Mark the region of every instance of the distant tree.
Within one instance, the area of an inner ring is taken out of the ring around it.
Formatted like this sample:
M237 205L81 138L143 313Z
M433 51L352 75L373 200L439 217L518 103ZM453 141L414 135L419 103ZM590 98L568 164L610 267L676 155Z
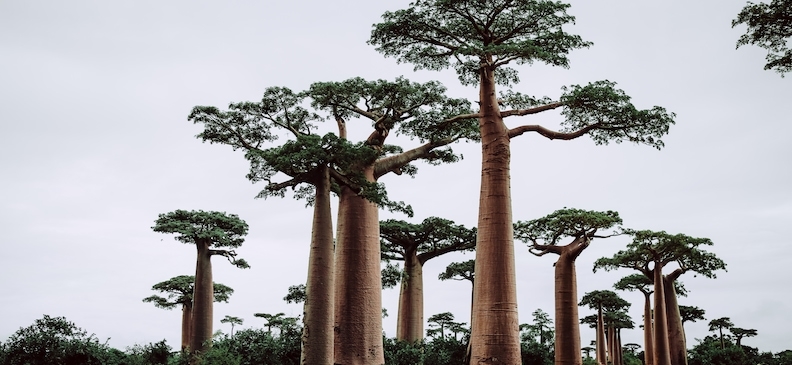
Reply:
M569 5L561 2L543 1L416 0L405 9L384 13L382 22L374 25L369 43L383 54L414 65L416 69L441 70L454 67L461 82L466 85L478 85L479 112L471 116L479 118L479 134L482 140L482 160L477 252L477 274L479 283L475 288L471 341L473 362L490 361L494 358L509 365L521 362L518 321L510 188L510 140L532 131L550 139L570 140L588 134L598 143L629 141L661 147L660 137L667 133L669 124L673 123L673 115L658 107L648 110L637 110L624 92L614 88L614 83L605 81L567 88L558 101L535 98L513 92L501 96L503 103L515 109L501 111L496 85L508 86L519 81L517 71L509 65L539 62L554 66L569 67L568 54L575 49L588 47L591 43L564 31L564 26L573 24L575 18L565 13ZM534 114L563 107L561 114L567 117L560 132L536 125L524 125L509 129L503 120L508 117ZM448 118L448 125L472 115L461 115L457 118Z
M152 228L155 232L176 234L175 239L184 243L195 244L197 251L197 257L193 303L190 350L200 354L212 338L214 291L213 287L211 257L216 255L225 257L234 265L240 268L250 268L245 259L237 259L237 254L233 249L240 247L244 241L244 237L247 233L248 225L236 215L222 212L213 212L177 210L166 214L160 214Z
M619 228L610 230L623 223L617 212L611 211L604 212L565 208L541 218L526 222L520 221L514 224L514 238L528 243L530 252L538 257L550 253L559 256L554 265L555 273L555 331L557 335L555 342L555 363L560 364L580 364L582 360L580 356L581 348L575 261L590 244L594 238L605 238L621 233ZM566 244L562 244L562 240L570 240Z
M653 292L652 287L652 280L643 274L631 274L619 280L613 287L618 290L637 291L642 293L644 297L644 312L643 316L644 324L644 343L645 353L650 355L645 357L645 365L653 365L653 356L651 356L654 347L653 324L652 318L651 295Z
M181 350L183 351L190 346L190 341L192 317L193 299L195 276L191 275L181 275L172 278L166 281L155 284L152 289L168 295L167 298L153 295L143 299L143 302L152 302L156 307L169 310L179 306L182 308L182 315ZM233 292L233 289L225 285L213 282L214 302L228 302L230 296Z
M772 0L768 3L760 3L756 4L749 1L746 5L732 22L732 28L742 23L748 27L746 33L737 40L737 48L750 44L765 48L768 52L764 69L769 70L773 69L784 77L784 73L792 71L792 51L788 46L792 33L792 0Z
M233 336L234 332L234 326L237 325L242 325L244 320L241 318L227 315L219 322L224 323L230 323L231 327L231 336Z
M540 309L536 309L532 314L533 320L532 324L520 324L520 331L525 330L525 333L521 337L522 342L530 341L535 341L543 346L548 346L552 347L554 342L556 341L554 328L552 327L553 323L548 314Z
M440 337L445 339L445 329L449 327L449 326L454 320L454 315L449 312L446 312L433 315L428 318L428 322L430 327L436 327L439 331Z
M271 333L271 330L274 325L277 328L282 325L285 318L285 313L281 312L276 314L262 313L254 313L255 317L263 318L268 322L266 323L267 329L267 333Z
M596 354L597 362L604 365L607 364L608 352L607 350L610 344L606 338L605 327L605 321L604 314L607 312L616 312L628 308L631 304L618 296L615 292L607 290L596 290L587 293L582 297L579 305L585 305L592 309L597 311L596 317ZM592 324L590 320L584 317L581 322Z
M105 365L108 351L107 346L99 342L95 335L88 333L63 317L51 317L45 314L43 318L35 320L32 325L18 330L7 339L3 345L3 365L73 364L88 365Z
M729 317L723 317L714 319L709 322L709 331L718 331L721 347L721 349L725 349L725 344L723 334L723 329L730 329L734 326Z
M601 258L595 261L594 270L603 269L607 271L619 268L630 268L640 272L652 280L654 287L654 365L687 365L686 342L679 310L675 283L682 274L692 272L710 278L716 278L715 271L726 268L725 263L714 254L707 251L703 247L714 245L709 238L696 238L681 234L672 235L662 231L652 231L644 230L631 232L633 239L626 249L618 252L611 258ZM679 267L670 273L663 275L663 268L670 264L675 264Z
M586 346L587 347L583 347L582 346L581 351L586 354L585 355L586 358L590 358L590 354L592 350L593 352L595 349L594 347Z
M476 237L476 229L470 229L446 219L435 217L425 218L420 224L414 224L399 220L388 219L380 222L381 252L382 258L387 261L404 261L404 268L401 278L401 285L398 310L396 338L403 341L414 342L423 338L423 267L427 261L451 252L474 250Z
M735 327L731 327L729 330L735 338L737 347L741 347L741 342L742 338L747 337L754 337L758 334L756 329L747 329Z

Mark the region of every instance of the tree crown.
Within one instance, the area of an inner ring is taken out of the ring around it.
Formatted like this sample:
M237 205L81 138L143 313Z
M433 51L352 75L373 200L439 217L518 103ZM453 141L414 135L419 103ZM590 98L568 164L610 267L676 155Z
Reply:
M737 40L737 48L746 45L754 45L767 49L765 70L773 69L784 77L784 73L792 71L792 50L787 45L792 35L792 0L772 0L768 3L756 3L749 2L740 12L732 22L732 28L742 23L747 26L746 32Z
M425 218L419 225L400 220L389 219L380 222L381 250L383 258L387 260L404 260L410 251L415 251L421 264L430 259L449 252L460 251L470 251L475 248L476 236L476 229L454 224L454 222L446 219L435 217Z
M155 290L167 294L167 298L154 295L143 299L143 302L153 302L156 307L164 309L172 309L179 305L191 305L193 301L193 294L195 277L191 275L181 275L156 284L152 286L152 290ZM214 302L228 302L230 296L234 290L228 286L218 283L213 283L214 297Z
M554 66L569 67L568 53L574 49L588 47L591 43L583 41L581 37L564 32L563 26L574 23L574 18L565 12L570 5L552 1L513 0L415 0L407 9L383 13L383 22L374 25L369 43L386 56L394 57L400 62L412 63L418 69L440 70L450 67L455 69L461 82L467 85L477 84L479 70L483 68L500 69L495 79L498 83L507 85L519 81L516 70L506 67L508 63L524 64L538 61Z

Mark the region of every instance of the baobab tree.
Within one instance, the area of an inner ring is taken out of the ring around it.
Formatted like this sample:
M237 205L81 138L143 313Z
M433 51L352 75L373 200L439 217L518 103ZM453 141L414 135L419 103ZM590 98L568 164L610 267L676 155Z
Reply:
M580 301L579 305L585 305L592 309L597 311L596 317L583 318L580 322L592 324L596 323L596 359L598 363L603 365L607 364L608 353L607 349L613 343L606 338L605 326L605 313L622 311L629 307L631 304L620 297L614 291L604 290L597 290L584 294ZM596 322L592 323L595 318Z
M254 313L254 316L257 317L262 318L266 320L267 332L271 334L271 330L274 325L277 328L282 325L285 318L285 313L281 312L276 314L264 313Z
M430 327L437 327L428 331L431 333L439 333L441 338L445 339L445 329L449 327L454 321L454 315L449 312L443 312L430 316L427 321Z
M782 75L787 72L792 71L792 50L788 45L792 35L792 0L772 0L768 3L755 3L749 2L740 12L732 22L732 27L742 24L747 25L747 32L737 40L737 48L749 44L761 47L767 50L765 70L773 69Z
M195 245L197 250L197 257L193 301L190 351L200 354L210 342L213 331L213 306L214 296L211 256L223 256L232 264L240 268L249 268L248 263L243 259L238 258L235 249L241 246L248 229L248 225L236 215L213 211L195 211L177 210L169 213L160 214L152 228L155 232L176 234L174 238L178 241Z
M335 151L355 149L330 135L321 137L312 133L321 117L300 105L306 97L287 88L271 87L265 91L260 102L232 103L225 112L215 107L195 106L188 119L204 126L204 131L197 136L205 142L225 144L246 152L245 157L250 161L251 167L248 178L254 182L263 181L268 183L257 197L283 196L286 189L296 189L295 197L306 199L314 207L308 269L306 303L303 308L305 321L301 353L302 363L321 364L331 364L333 348L333 299L334 259L332 217L330 201L331 186L330 173L331 166L339 164ZM278 131L285 131L293 138L281 145L267 148L268 143L276 139ZM290 177L287 181L272 181L278 172Z
M226 315L220 322L223 323L230 323L231 327L231 334L229 335L233 336L234 330L234 326L237 325L242 325L244 321L242 318L233 316Z
M704 246L712 246L712 241L707 238L696 238L681 234L672 235L662 231L632 231L633 240L626 249L618 252L611 258L601 258L595 261L594 272L599 269L610 270L621 268L630 268L640 272L652 280L654 288L654 365L687 364L686 345L677 302L676 281L685 272L693 272L708 278L716 278L715 270L725 269L725 263L715 255L703 249ZM679 267L664 276L663 268L672 263Z
M415 343L423 338L423 324L424 320L423 311L423 267L426 262L432 259L451 252L470 251L475 248L475 229L470 229L446 219L434 217L425 218L420 224L412 224L404 221L391 219L380 222L381 250L382 258L388 261L404 261L404 269L402 273L399 300L396 339Z
M620 228L616 227L623 222L616 211L603 212L564 208L542 218L526 222L520 221L514 224L514 238L528 243L530 252L537 256L543 256L549 253L559 256L554 265L555 271L555 331L557 335L555 342L555 365L565 364L578 365L583 363L580 355L581 349L575 262L577 258L589 245L594 238L606 238L620 233ZM562 240L570 240L567 244L562 244Z
M279 171L293 178L274 187L292 187L307 181L310 174L327 168L332 187L339 197L337 232L335 248L334 282L330 285L313 285L307 282L307 308L312 307L312 287L333 287L333 323L330 328L324 323L321 328L332 329L334 348L332 356L317 356L320 363L380 363L384 361L381 334L381 296L378 206L411 214L410 206L389 200L383 185L376 182L380 177L390 172L414 175L417 169L410 163L422 159L433 164L453 162L459 158L448 145L463 138L476 138L473 119L469 119L449 128L436 126L451 115L470 114L469 101L444 97L445 88L437 82L412 83L402 78L392 81L371 81L355 78L339 82L318 82L302 93L281 93L288 97L264 98L261 103L234 103L228 118L217 118L216 108L204 107L190 117L197 122L223 120L216 129L232 137L231 144L222 138L215 140L212 135L198 135L206 140L228 144L246 151L246 156L251 162L251 172L247 177L254 181L266 181ZM295 115L307 117L324 113L324 118L336 121L338 132L319 137L311 133L313 129L302 130L295 146L301 149L300 159L290 159L296 165L289 167L287 158L282 169L272 169L266 150L262 150L259 143L270 141L268 123L279 123L291 128L291 119L279 109L285 106L293 110L305 99L317 113L300 113ZM352 143L347 140L347 122L354 118L362 118L371 122L374 130L364 142ZM408 150L384 143L391 130L416 139L423 144ZM260 196L270 196L281 190L266 189ZM297 190L297 197L310 197L310 191ZM315 156L326 157L327 165L315 161ZM239 143L240 136L250 137L246 143ZM326 239L324 249L331 246Z
M591 46L579 36L565 32L563 26L574 23L574 17L567 14L568 3L540 0L513 1L509 0L415 0L405 9L383 13L382 22L374 25L369 43L386 56L394 57L399 62L412 63L416 69L440 70L453 67L463 85L477 85L479 90L479 110L476 114L461 115L447 119L445 125L452 126L462 118L478 117L482 151L481 183L478 220L477 267L471 339L473 363L490 362L517 364L521 362L520 353L510 189L510 140L524 134L533 132L550 139L571 140L588 134L597 144L626 141L645 144L658 148L663 146L661 139L673 122L673 114L660 107L644 110L637 109L624 92L615 88L615 82L603 81L565 87L557 100L531 97L511 90L497 95L496 85L510 86L519 82L518 72L509 65L539 62L554 66L569 67L568 54L575 49ZM503 121L508 117L532 115L560 107L565 120L559 132L537 125L525 125L509 128ZM500 104L514 109L500 111Z
M723 333L723 329L730 329L734 326L729 317L723 317L714 319L709 322L709 331L718 331L721 345L721 349L725 349L725 345Z
M190 341L192 317L193 299L195 276L191 275L181 275L156 284L152 286L152 290L155 290L167 295L167 297L153 295L143 299L143 302L151 302L158 308L169 310L181 305L182 310L181 341L181 350L183 351L190 346ZM228 302L230 296L233 292L233 289L225 285L213 282L214 302Z
M651 300L651 295L653 291L651 288L652 284L652 280L644 275L640 274L631 274L619 280L613 287L617 290L638 291L642 293L644 297L644 313L643 317L644 323L644 343L645 365L653 365L653 357L651 356L654 346L652 313Z
M747 329L736 327L730 327L729 330L735 338L736 346L742 349L741 342L742 338L747 337L754 337L758 334L756 329Z

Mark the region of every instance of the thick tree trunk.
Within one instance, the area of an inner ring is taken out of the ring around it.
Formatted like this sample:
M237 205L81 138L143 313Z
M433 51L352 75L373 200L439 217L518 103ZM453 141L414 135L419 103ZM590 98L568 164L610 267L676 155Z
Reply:
M417 256L417 251L413 249L406 252L404 266L405 275L401 281L397 322L397 332L396 336L398 340L413 342L423 339L423 325L424 321L423 306L423 290L422 265Z
M616 328L614 329L615 333L615 354L616 359L615 364L619 365L623 365L623 354L622 343L620 333L620 328Z
M652 314L650 297L650 293L644 293L645 297L644 314L644 361L645 365L654 365L653 353L654 345L653 327L652 320Z
M479 207L474 296L471 343L471 363L476 364L503 364L516 365L521 363L517 304L512 215L510 193L510 143L505 125L499 111L495 91L494 72L485 65L480 74L480 104L482 116L479 120L482 143L482 168Z
M603 365L607 365L607 353L606 346L607 348L605 329L603 315L601 305L598 309L598 317L596 333L596 359L598 364Z
M302 342L301 365L329 365L333 364L334 333L333 329L334 321L334 245L332 219L330 201L330 180L327 168L323 168L315 184L316 190L314 206L308 276L306 284L306 301L304 305L304 324L302 336Z
M668 329L669 343L669 349L672 365L687 365L687 361L686 342L683 330L681 318L674 286L674 279L667 276L663 276L663 281L664 296L666 307L666 317Z
M335 327L334 348L335 364L343 365L364 364L384 364L383 342L382 337L380 251L378 211L376 205L356 194L347 187L341 189L339 204L339 217L336 247L335 298ZM372 168L363 171L370 181L374 181Z
M607 325L607 340L608 358L608 362L614 365L617 365L616 335L616 332L612 325Z
M192 314L192 302L188 303L183 303L182 308L182 316L181 339L181 350L183 351L190 347L191 332Z
M555 265L555 329L556 333L555 346L555 365L582 365L580 335L576 279L575 258L564 252L560 256Z
M655 341L654 356L654 365L671 365L671 360L669 348L668 329L666 314L666 310L662 270L660 263L656 262L653 271L654 293L654 337Z
M197 252L197 258L193 300L192 332L191 337L191 352L200 353L204 351L205 346L209 346L213 331L213 285L211 259L211 253L209 247L209 242L196 242Z

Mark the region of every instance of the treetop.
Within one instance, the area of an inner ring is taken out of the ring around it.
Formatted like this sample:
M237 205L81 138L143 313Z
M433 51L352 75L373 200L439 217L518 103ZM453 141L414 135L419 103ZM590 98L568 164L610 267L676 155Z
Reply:
M547 245L558 245L561 239L569 237L578 239L583 238L591 239L597 237L602 238L621 233L618 226L613 233L604 235L597 235L598 231L612 228L623 223L618 213L614 211L592 211L570 208L565 208L556 211L544 217L529 221L519 221L514 224L515 238L528 243Z
M380 233L383 258L394 260L403 260L408 251L415 250L422 263L434 257L453 251L469 251L474 249L476 240L476 229L456 224L453 221L437 217L431 217L424 219L419 225L400 220L388 219L380 222Z
M606 311L615 311L628 308L632 305L613 291L607 290L596 290L587 293L582 297L578 305L582 306L585 305L592 309L596 309L601 308Z
M248 225L236 215L213 211L206 212L201 210L195 211L178 210L160 215L152 228L155 232L176 234L175 239L181 242L195 244L201 242L207 243L211 246L237 248L243 243L248 230Z
M453 67L456 71L461 82L466 85L478 84L478 73L481 68L500 69L496 76L496 82L504 85L519 82L516 70L504 66L510 63L523 64L539 61L554 66L568 67L569 63L567 56L573 49L588 47L591 43L582 40L581 36L565 33L563 26L574 23L575 18L567 14L568 4L552 1L518 0L417 0L411 3L407 9L386 12L382 16L383 22L374 25L369 43L386 56L395 57L398 62L412 63L416 69L440 70Z

